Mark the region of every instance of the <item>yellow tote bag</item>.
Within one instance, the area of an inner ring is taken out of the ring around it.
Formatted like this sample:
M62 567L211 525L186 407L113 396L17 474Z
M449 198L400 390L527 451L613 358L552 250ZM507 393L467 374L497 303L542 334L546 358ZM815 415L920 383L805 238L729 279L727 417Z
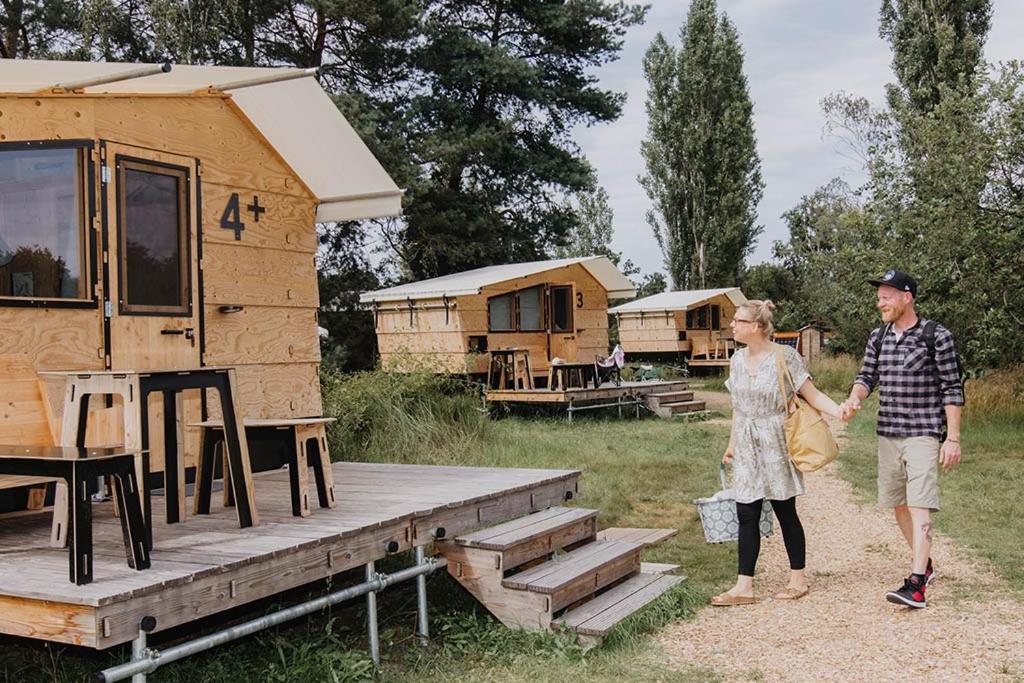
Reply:
M781 348L777 348L775 352L779 385L786 412L784 428L790 458L794 466L801 472L812 472L835 460L839 453L838 446L828 426L820 412L799 395L798 390L783 357ZM784 378L788 378L794 391L793 400L787 400L787 395Z

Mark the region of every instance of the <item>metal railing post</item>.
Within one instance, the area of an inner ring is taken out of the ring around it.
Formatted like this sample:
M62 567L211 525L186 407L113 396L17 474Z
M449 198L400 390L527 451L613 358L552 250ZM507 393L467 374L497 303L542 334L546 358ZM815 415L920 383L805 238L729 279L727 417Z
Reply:
M420 644L425 648L429 643L429 629L427 607L426 576L422 574L416 577L417 587L417 597L418 633L420 640ZM415 558L417 567L426 564L425 548L421 545L415 548Z
M379 666L380 661L379 642L376 590L371 590L366 593L367 603L367 621L368 635L371 658L375 666ZM365 565L366 577L366 582L369 583L376 579L375 565L374 561L370 561Z

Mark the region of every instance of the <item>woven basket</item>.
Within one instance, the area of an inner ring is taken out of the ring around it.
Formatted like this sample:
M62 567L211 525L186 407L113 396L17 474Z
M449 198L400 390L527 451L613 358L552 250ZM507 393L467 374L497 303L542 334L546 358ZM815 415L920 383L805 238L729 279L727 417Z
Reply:
M735 499L731 498L700 498L695 501L707 543L722 543L738 540L739 524ZM766 500L763 505L759 526L761 536L766 537L773 533L773 515L770 503ZM720 468L720 479L723 491L727 488L725 468L724 463Z

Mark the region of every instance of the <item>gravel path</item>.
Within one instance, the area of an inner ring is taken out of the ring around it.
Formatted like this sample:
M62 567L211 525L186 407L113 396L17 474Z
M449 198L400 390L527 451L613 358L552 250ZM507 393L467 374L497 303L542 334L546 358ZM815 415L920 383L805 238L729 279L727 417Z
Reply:
M754 588L761 602L753 606L703 609L695 620L668 626L658 639L670 666L697 665L711 669L729 681L1024 681L1024 611L1020 602L991 600L991 588L999 585L994 575L947 538L937 537L933 553L937 576L928 593L929 605L925 610L909 610L884 601L884 591L896 588L908 571L909 552L890 512L856 502L850 485L839 477L834 464L806 477L808 493L799 500L799 511L806 531L811 594L795 603L768 597L785 585L788 568L781 533L764 540Z

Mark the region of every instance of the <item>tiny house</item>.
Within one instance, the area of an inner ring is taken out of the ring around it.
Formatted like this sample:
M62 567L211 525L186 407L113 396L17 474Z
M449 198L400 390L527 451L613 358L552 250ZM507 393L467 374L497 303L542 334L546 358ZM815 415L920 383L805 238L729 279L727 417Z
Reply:
M308 70L0 60L0 355L0 388L6 400L0 419L0 443L51 445L60 430L49 410L60 407L38 388L37 374L45 371L158 370L224 366L236 368L240 404L246 418L320 415L316 223L399 214L401 193ZM199 434L186 426L203 418L203 401L197 389L178 416L187 464L194 464ZM152 470L162 470L162 442L152 443ZM160 407L150 413L154 426L160 421Z
M737 307L747 301L740 288L729 288L664 292L614 307L609 312L617 317L620 343L627 354L680 354L693 364L725 364L735 345L731 336L730 324Z
M595 356L608 354L608 300L635 295L634 285L605 257L574 258L492 266L365 293L359 299L373 313L382 368L394 370L427 369L431 371L474 374L487 372L488 351L513 348L528 350L534 376L546 374L552 359L593 363Z

